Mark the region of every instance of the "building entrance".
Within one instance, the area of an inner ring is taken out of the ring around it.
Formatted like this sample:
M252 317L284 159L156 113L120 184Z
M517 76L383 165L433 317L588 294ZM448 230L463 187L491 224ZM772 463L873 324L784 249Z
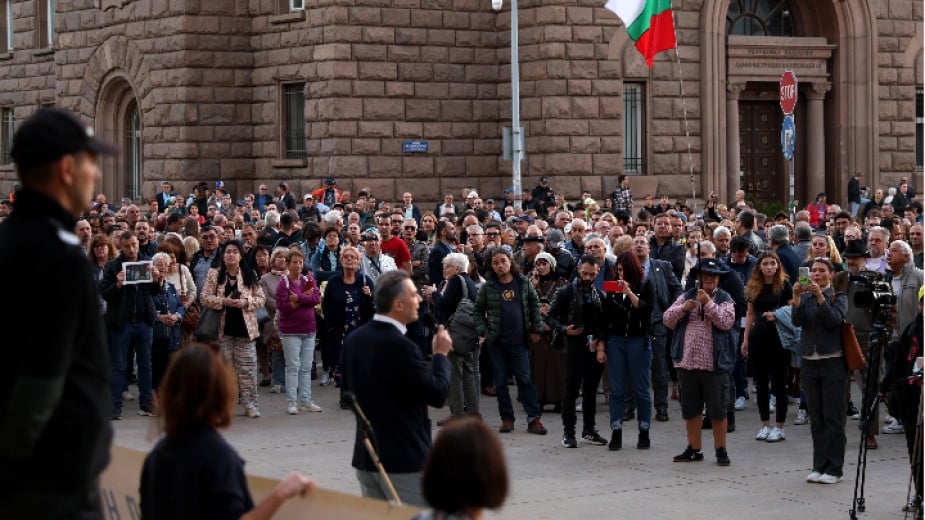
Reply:
M787 185L788 174L786 161L783 159L780 142L780 130L783 116L776 101L762 101L740 100L739 107L740 186L749 195L755 196L759 201L766 202L776 201L786 203L789 196Z

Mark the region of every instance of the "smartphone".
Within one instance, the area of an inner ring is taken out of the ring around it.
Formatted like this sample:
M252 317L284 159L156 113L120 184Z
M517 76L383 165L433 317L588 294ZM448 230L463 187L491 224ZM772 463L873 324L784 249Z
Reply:
M615 280L611 281L603 281L603 288L604 292L609 293L622 293L624 289L625 282L622 280Z
M805 286L809 283L810 269L809 267L799 267L799 282L801 286Z

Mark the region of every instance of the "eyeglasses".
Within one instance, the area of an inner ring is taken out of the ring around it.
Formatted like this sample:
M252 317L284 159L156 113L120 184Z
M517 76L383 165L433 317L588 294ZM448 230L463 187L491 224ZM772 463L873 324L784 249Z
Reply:
M404 230L415 230L418 228L415 226L404 226Z
M491 237L497 237L501 235L501 233L497 232L488 232L484 235Z

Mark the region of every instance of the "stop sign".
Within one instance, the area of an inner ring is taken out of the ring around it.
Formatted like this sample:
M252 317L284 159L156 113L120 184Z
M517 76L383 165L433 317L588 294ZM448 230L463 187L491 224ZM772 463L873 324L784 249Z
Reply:
M779 86L779 95L780 105L784 114L789 115L793 113L797 100L798 95L797 84L797 78L792 70L787 70L782 75Z

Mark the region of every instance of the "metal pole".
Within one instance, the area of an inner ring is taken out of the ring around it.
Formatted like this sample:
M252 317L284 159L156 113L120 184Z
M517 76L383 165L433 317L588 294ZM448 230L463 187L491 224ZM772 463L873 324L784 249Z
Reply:
M788 161L789 179L789 210L791 222L795 221L796 206L795 195L795 184L794 163L794 159L792 158Z
M521 162L523 151L521 147L522 138L520 128L520 122L519 103L520 99L519 88L519 25L517 11L517 0L511 0L511 86L512 108L512 187L514 194L514 201L515 209L522 208Z

